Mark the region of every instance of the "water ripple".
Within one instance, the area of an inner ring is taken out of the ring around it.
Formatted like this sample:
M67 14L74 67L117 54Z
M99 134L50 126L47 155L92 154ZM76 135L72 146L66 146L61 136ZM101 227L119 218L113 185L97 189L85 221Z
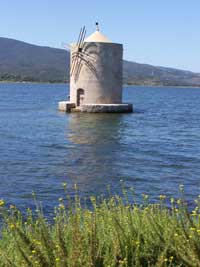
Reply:
M5 198L9 203L14 202L23 208L32 205L31 192L36 191L39 200L43 201L46 209L50 210L53 206L62 192L61 185L66 180L68 184L68 193L73 195L73 184L78 183L81 195L86 196L92 194L106 194L108 185L110 185L112 193L119 193L121 189L121 184L120 180L124 180L124 184L126 188L134 187L137 194L145 192L150 194L152 201L156 200L158 195L162 193L175 197L178 193L178 187L181 183L186 185L186 195L190 201L200 193L200 124L199 120L200 116L200 90L189 88L161 88L129 87L124 89L124 101L133 103L136 111L132 114L65 114L57 111L57 102L66 98L68 87L63 85L0 84L0 177L1 181L0 188L0 198Z

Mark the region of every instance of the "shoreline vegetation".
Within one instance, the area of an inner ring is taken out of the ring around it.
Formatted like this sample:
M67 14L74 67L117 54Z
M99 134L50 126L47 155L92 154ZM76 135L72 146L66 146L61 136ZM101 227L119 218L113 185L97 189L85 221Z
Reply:
M173 198L169 199L164 195L159 195L157 203L151 204L149 201L149 196L145 194L142 195L142 203L136 203L133 188L127 193L123 188L123 196L115 195L108 198L98 197L90 197L90 209L87 205L88 202L79 198L75 184L76 195L74 199L68 197L59 199L52 221L49 221L43 214L41 206L37 203L34 211L28 209L25 214L12 205L8 208L4 201L0 199L0 213L3 221L2 226L0 244L0 267L111 267L178 267L200 267L200 197L195 200L195 206L193 210L188 207L184 195L184 188L180 186L180 198L176 199ZM65 190L67 192L66 184L64 184Z
M71 83L68 81L64 82L58 81L51 81L47 82L37 81L20 81L4 80L0 80L0 84L4 84L8 83L13 84L53 84L68 85ZM128 83L124 83L123 86L130 87L128 86L145 87L164 87L168 88L168 87L185 88L200 88L200 84L199 86L195 85L194 86L190 85L164 85L160 84L155 85L149 84L142 84Z

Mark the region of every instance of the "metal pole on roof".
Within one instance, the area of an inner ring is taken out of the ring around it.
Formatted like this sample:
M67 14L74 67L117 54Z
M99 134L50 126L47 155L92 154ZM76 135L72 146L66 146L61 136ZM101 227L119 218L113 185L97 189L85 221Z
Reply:
M96 30L99 31L99 23L98 22L94 23L96 24Z

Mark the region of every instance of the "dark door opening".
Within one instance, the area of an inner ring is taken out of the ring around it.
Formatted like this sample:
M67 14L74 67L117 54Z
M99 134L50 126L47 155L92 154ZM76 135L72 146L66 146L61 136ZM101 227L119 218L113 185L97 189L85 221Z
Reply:
M83 104L84 96L84 90L80 88L77 90L77 106L79 106Z

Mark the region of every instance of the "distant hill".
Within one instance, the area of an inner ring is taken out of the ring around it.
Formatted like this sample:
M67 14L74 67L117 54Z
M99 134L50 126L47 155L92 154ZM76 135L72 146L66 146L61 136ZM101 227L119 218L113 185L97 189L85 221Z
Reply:
M4 38L0 38L0 80L28 81L43 82L65 82L68 80L69 64L69 52L65 51L66 50L38 46L29 44L19 41L11 39Z
M44 47L28 44L27 43L11 39L0 37L0 81L19 81L42 82L69 82L69 66L70 56L68 51L61 49L57 49L48 47ZM135 62L124 61L123 71L124 75L124 83L128 84L145 85L155 85L200 86L200 74L187 71L170 68L151 66L153 65L135 63Z
M200 73L196 73L189 71L182 70L171 68L161 67L151 66L153 65L135 63L135 62L124 61L124 80L126 83L142 85L153 85L176 86L200 86Z

